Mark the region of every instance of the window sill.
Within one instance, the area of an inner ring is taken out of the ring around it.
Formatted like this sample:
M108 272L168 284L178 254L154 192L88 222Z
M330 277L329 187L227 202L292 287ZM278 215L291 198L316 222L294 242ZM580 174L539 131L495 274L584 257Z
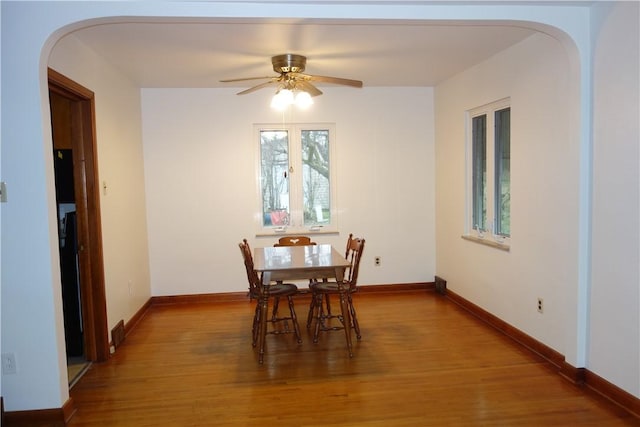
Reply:
M262 237L285 236L292 235L290 236L305 235L318 235L339 234L339 231L335 229L320 229L314 230L307 228L305 229L286 229L282 230L278 229L274 229L271 231L257 232L255 237Z
M476 236L468 235L462 235L461 237L466 240L491 247L508 252L510 251L510 245L506 243L501 243L491 239L484 238L480 238Z

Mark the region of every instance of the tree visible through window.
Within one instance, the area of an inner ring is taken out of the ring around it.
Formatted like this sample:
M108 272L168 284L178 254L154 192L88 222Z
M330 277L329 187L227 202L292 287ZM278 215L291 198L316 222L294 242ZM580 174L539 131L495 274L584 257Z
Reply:
M289 183L288 179L289 161L288 132L281 130L263 130L260 132L261 160L261 192L262 196L263 218L266 224L287 225L289 221Z
M510 108L506 108L495 112L495 198L495 206L496 218L495 233L504 236L510 236Z
M331 158L332 148L332 126L302 125L288 126L258 126L260 143L260 187L263 228L289 228L294 230L298 228L321 228L335 226L333 199L333 186Z
M483 231L486 229L486 115L481 115L472 118L472 157L473 161L472 172L472 204L473 208L472 219L473 229Z
M330 194L330 165L329 130L301 130L302 146L303 186L304 226L321 224L329 222L331 217Z

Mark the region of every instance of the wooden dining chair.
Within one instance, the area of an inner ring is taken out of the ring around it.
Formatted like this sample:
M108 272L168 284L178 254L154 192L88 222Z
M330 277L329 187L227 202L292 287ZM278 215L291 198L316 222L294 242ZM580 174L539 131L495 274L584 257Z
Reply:
M297 246L316 245L316 242L311 241L310 237L306 236L284 236L279 239L277 243L274 244L275 247L282 246Z
M365 244L365 239L359 238L354 238L351 233L348 238L345 258L350 262L350 266L346 269L341 291L336 281L315 281L309 285L312 295L307 323L309 329L314 318L316 321L313 340L316 344L318 341L320 332L327 331L341 330L344 329L344 320L342 314L333 314L329 311L325 312L323 305L323 296L325 300L332 295L338 295L342 292L346 298L351 322L351 326L355 331L357 339L360 340L361 336L360 328L352 298L353 293L357 292L357 281L360 262ZM331 319L335 319L339 320L339 324L331 324Z
M276 335L290 333L294 333L298 343L302 342L300 331L295 311L293 297L298 293L298 289L295 284L287 283L280 283L270 284L268 290L264 288L261 278L258 274L254 267L253 258L250 246L245 238L239 245L244 260L249 286L249 292L250 298L257 300L256 308L254 314L252 330L252 345L256 347L260 331L260 322L262 311L262 306L261 302L265 295L268 299L267 306L272 300L272 312L270 317L267 317L266 333ZM287 297L290 315L283 317L278 317L278 302L281 297ZM293 332L289 327L289 320L293 325ZM284 325L279 330L276 326L280 324ZM272 324L272 329L268 330L268 324Z
M347 240L346 250L345 255L345 259L349 260L351 265L353 265L354 258L353 257L354 254L352 249L353 243L353 235L354 234L350 233ZM312 322L315 317L315 300L316 299L312 298L310 304L307 319L307 329L310 329ZM325 306L326 312L324 312L325 317L330 318L334 317L331 310L330 293L325 293L324 296ZM345 281L348 276L348 272L345 270ZM318 280L312 280L310 283L310 288L313 283ZM322 281L327 282L326 278Z

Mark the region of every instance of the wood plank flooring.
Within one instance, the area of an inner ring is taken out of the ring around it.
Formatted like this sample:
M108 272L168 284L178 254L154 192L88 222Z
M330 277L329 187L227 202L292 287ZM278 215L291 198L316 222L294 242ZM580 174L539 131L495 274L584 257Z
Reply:
M355 344L354 358L348 358L343 332L325 333L314 345L305 327L307 300L300 298L296 306L305 342L297 344L292 335L268 336L264 365L257 364L257 350L251 346L251 324L254 302L239 302L154 306L127 338L108 362L93 365L70 392L78 410L68 425L72 427L143 426L457 426L640 426L640 421L606 400L565 380L541 359L466 313L456 305L432 292L414 291L395 294L365 293L354 296L364 338Z

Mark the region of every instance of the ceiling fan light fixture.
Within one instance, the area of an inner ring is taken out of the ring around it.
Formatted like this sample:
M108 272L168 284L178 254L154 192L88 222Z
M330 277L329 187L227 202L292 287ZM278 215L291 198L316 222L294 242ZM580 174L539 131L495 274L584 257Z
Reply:
M313 100L311 96L308 92L303 91L299 91L295 96L295 104L298 108L302 109L306 109L308 108L313 104Z
M308 92L299 90L294 91L289 89L280 89L273 97L271 101L271 107L276 110L282 111L292 104L301 109L308 109L313 103L312 97Z
M271 107L279 111L282 111L290 105L294 103L294 95L292 91L288 89L280 89L273 97L271 103Z
M308 108L313 102L310 97L322 95L322 91L315 86L315 82L328 83L360 88L364 85L362 81L336 77L307 74L303 74L306 66L306 56L291 54L284 54L271 57L274 72L280 75L272 77L258 77L238 78L221 80L221 82L236 82L252 80L268 80L236 93L241 96L274 84L278 89L271 103L271 107L281 110L294 103L300 108ZM294 90L297 96L294 97Z

